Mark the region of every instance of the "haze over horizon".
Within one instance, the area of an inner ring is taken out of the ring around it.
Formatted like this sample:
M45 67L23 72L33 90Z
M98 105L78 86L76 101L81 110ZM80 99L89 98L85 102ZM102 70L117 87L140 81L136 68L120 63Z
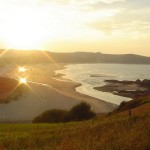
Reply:
M150 39L150 21L149 17L150 13L150 1L148 0L140 1L142 0L71 0L22 0L18 1L14 0L6 0L4 1L0 0L0 48L3 49L40 49L47 50L55 52L73 52L78 51L97 52L117 54L125 54L129 53L138 54L146 56L150 56L150 47L149 43Z

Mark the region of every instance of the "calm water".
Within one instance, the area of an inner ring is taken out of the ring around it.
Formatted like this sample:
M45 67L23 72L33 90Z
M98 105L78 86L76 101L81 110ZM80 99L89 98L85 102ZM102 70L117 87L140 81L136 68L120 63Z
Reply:
M66 77L72 80L77 82L82 83L82 86L76 88L76 91L88 95L116 104L120 104L121 103L119 102L131 100L129 98L118 96L111 94L112 93L98 91L93 89L93 87L101 86L105 84L104 81L104 80L108 79L127 80L147 79L150 79L150 65L135 65L117 64L77 64L73 65L67 65L65 70L60 70L57 72L65 74ZM96 77L90 77L94 75L95 76L96 74Z

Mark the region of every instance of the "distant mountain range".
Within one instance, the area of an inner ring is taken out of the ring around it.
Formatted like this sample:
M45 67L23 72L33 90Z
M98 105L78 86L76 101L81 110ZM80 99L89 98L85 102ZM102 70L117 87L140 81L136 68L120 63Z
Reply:
M48 62L65 63L113 63L132 64L150 64L150 57L143 56L132 54L117 54L119 55L113 54L104 54L99 52L93 53L95 52L83 52L65 53L57 53L46 51L42 51L30 50L32 51L26 50L9 50L6 52L3 51L5 50L0 50L0 63L44 63Z

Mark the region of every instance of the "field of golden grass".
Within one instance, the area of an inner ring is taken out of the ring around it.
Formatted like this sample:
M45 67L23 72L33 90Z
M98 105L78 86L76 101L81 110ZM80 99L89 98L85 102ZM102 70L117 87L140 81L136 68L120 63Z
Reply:
M46 150L149 150L150 148L150 102L139 107L132 109L132 115L130 118L128 115L128 111L122 112L108 116L104 116L98 117L93 120L82 122L74 122L62 124L0 124L0 149L3 150Z

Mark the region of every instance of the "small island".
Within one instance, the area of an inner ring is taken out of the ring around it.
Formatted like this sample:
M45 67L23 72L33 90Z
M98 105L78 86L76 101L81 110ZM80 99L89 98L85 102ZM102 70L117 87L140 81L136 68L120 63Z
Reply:
M126 81L110 80L105 80L106 85L99 87L95 87L94 89L105 92L110 92L116 95L117 95L130 98L135 98L143 96L150 96L150 80L146 79L142 80L139 79L135 81L128 81L124 80Z

